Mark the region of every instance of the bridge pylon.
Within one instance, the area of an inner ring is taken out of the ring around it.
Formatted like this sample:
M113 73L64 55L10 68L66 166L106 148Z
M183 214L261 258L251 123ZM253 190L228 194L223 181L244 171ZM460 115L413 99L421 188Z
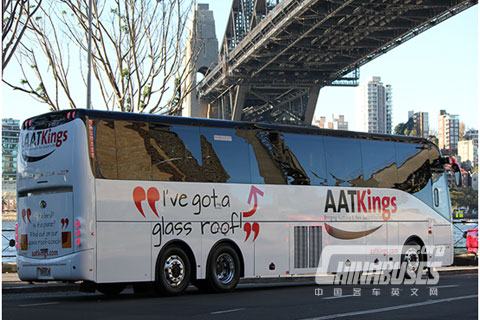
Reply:
M213 11L209 10L209 4L196 4L193 13L189 30L189 35L186 45L185 63L189 66L189 73L183 91L188 92L186 98L182 112L182 116L189 117L199 117L204 118L208 117L208 105L199 101L196 86L200 79L196 78L200 75L205 76L208 72L216 66L218 62L218 42L215 32L215 23L213 15Z

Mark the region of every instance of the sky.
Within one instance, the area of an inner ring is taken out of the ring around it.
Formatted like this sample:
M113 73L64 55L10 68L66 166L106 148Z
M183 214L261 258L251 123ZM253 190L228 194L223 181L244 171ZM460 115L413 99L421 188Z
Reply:
M451 114L458 114L461 121L469 128L478 128L479 115L478 110L478 47L478 16L479 6L477 5L428 30L372 61L360 68L360 84L372 76L380 76L383 83L391 85L393 94L393 125L408 121L408 110L429 112L430 129L437 130L438 123L437 116L440 109L444 109ZM350 129L355 129L355 87L327 87L321 89L314 117L326 116L329 121L333 115L344 115ZM24 93L14 91L2 83L2 118L12 118L22 120L49 111L49 107L37 101ZM207 3L214 14L216 25L216 34L220 45L226 26L231 5L231 1L201 0L200 3ZM14 80L19 77L18 67L10 64L3 75L6 80Z

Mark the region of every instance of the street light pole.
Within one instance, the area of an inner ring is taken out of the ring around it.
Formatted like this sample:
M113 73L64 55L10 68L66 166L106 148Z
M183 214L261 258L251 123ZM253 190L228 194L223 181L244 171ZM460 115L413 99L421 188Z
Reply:
M88 63L87 80L87 100L86 107L87 109L91 109L91 76L92 62L91 55L92 47L91 49L92 35L92 0L89 0L88 17L89 22L88 39L88 55L87 59Z

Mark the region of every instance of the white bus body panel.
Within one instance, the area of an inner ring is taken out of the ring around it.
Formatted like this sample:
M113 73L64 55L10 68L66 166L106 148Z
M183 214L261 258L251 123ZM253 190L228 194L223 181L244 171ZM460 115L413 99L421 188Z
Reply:
M17 176L17 189L18 193L17 218L19 245L17 251L18 273L21 280L95 280L95 206L95 189L88 156L86 130L82 120L78 119L52 128L33 131L23 130L20 136ZM62 138L59 143L48 137L54 133ZM26 242L22 243L22 235ZM79 227L74 226L79 222Z
M362 252L366 261L399 261L401 254L397 250L413 236L420 238L427 246L435 245L433 236L429 236L429 226L448 222L420 200L409 194L393 189L370 189L372 196L395 198L397 209L386 222L380 212L361 212L343 209L336 212L325 210L328 189L332 192L334 199L339 199L340 191L357 190L368 190L355 188L269 185L255 185L264 195L257 194L258 207L253 215L245 218L243 213L251 210L254 205L254 197L247 203L253 186L245 184L181 183L171 182L117 181L98 179L96 183L97 197L97 208L99 240L97 254L99 282L130 281L155 281L156 260L163 245L177 238L188 244L195 256L198 278L204 278L208 255L214 244L223 239L230 239L239 247L245 262L245 276L272 276L314 273L317 268L308 264L301 268L295 266L295 227L321 226L320 250L327 245L338 245L357 246L360 251L366 246L379 248L371 252ZM376 231L358 239L339 239L325 231L329 226L343 231L358 232L376 229ZM442 243L447 245L448 254L442 263L448 264L453 253L451 243L446 240L449 236L443 236ZM133 194L137 187L145 195L136 205ZM157 197L148 197L150 189L156 189ZM113 267L120 276L114 276L109 272ZM256 234L252 227L256 223L260 227ZM248 234L246 224L253 230ZM388 250L390 246L397 251Z

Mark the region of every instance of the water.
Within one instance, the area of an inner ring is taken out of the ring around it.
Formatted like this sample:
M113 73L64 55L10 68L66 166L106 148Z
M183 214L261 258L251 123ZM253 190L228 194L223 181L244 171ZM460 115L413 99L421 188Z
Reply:
M15 255L16 251L15 247L9 247L9 239L14 239L15 235L15 231L3 231L4 230L14 230L16 222L14 221L2 221L2 263L16 263L16 257L3 257L5 255ZM479 222L471 222L467 223L454 223L454 246L457 247L454 252L457 254L467 253L466 246L466 240L467 239L463 238L463 233L469 229L476 228Z

